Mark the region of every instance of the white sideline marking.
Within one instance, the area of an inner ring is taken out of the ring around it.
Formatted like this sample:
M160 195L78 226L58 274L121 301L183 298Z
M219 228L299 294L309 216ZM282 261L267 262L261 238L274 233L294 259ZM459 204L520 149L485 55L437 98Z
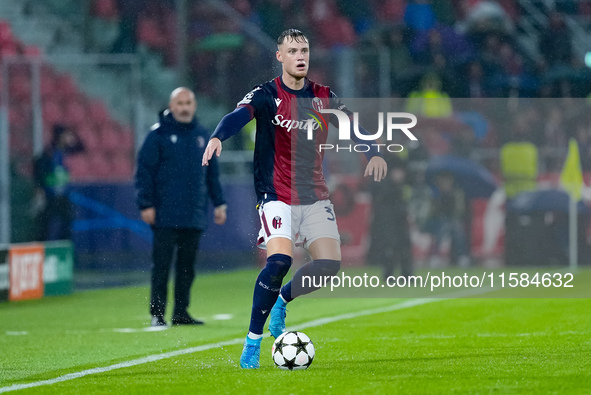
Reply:
M26 331L6 331L6 335L13 336L17 336L28 335L28 332Z
M150 332L155 332L162 331L168 329L168 326L149 326L151 327L137 328L116 328L112 330L113 332L124 333L129 333Z
M233 315L231 314L217 314L213 316L214 321L215 320L229 320L233 318Z
M94 374L107 372L121 368L125 368L187 354L243 343L245 337L241 337L226 341L202 345L185 349L162 353L108 366L90 369L64 375L56 378L29 383L21 384L16 384L9 386L0 388L0 393L2 393L35 387L54 384ZM291 327L287 328L289 330L302 329L319 326L338 321L403 309L421 305L437 301L442 301L457 297L467 296L490 291L489 289L484 288L475 292L461 292L450 294L445 298L425 299L411 299L389 306L371 309L329 317L314 320ZM271 335L267 334L263 337L268 337Z

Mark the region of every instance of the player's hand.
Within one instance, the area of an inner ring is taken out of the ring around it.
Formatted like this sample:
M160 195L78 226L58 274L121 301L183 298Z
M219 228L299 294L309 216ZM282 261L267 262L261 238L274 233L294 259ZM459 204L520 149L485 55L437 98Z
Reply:
M217 157L219 157L222 151L222 145L221 141L217 138L216 139L215 137L210 140L209 141L202 158L202 165L204 166L208 166L209 162L211 159L215 151Z
M387 174L387 165L385 161L382 157L378 156L373 156L366 167L365 171L364 176L374 176L374 181L378 182L385 178Z
M228 205L224 204L219 206L215 207L214 212L214 220L215 224L219 225L223 225L226 221L227 217L226 210Z
M156 212L155 210L152 206L151 208L147 208L143 210L141 210L141 219L146 223L149 225L153 225L155 224Z

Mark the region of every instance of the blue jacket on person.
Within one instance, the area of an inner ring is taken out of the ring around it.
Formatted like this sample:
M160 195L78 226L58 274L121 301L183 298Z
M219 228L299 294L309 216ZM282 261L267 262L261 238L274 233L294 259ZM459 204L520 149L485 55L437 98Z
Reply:
M140 210L154 207L156 212L155 227L176 228L194 228L204 230L207 225L208 203L210 198L215 207L225 203L219 179L219 172L215 156L208 166L202 166L202 159L209 137L208 131L200 125L195 117L190 123L182 123L177 121L168 109L160 113L160 122L155 124L147 136L138 155L137 168L135 180L137 192L137 203Z

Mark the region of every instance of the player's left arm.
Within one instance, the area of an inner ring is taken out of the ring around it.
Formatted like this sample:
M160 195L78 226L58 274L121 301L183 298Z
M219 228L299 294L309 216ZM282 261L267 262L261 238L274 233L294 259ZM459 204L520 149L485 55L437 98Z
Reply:
M365 177L373 175L374 181L378 182L385 178L387 174L387 165L384 159L380 156L373 156L369 161L366 167L364 175Z
M253 117L251 111L246 107L238 107L232 112L224 116L211 136L202 159L202 165L207 167L214 154L219 157L222 151L222 141L223 141L238 133Z
M369 146L369 150L364 153L368 161L364 174L365 177L370 176L374 176L374 181L378 182L385 178L387 174L387 165L378 148L377 141L371 141L362 140L354 133L352 133L351 138L357 144L365 144ZM331 90L330 95L330 100L331 108L335 108L346 113L349 118L351 131L354 128L353 115L334 93ZM359 132L363 135L369 135L372 134L360 125L359 126ZM334 123L334 117L331 117L331 123Z
M213 203L214 207L214 222L219 225L223 225L226 220L226 211L227 207L219 179L219 169L216 157L212 157L206 171L206 178L209 197Z

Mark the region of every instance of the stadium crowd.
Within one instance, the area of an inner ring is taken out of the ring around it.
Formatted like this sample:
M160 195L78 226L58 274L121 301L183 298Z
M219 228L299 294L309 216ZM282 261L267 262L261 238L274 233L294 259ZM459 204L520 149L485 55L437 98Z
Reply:
M391 66L391 92L393 96L408 97L423 89L425 80L436 81L429 89L442 97L459 98L494 98L523 97L530 98L586 98L591 92L589 72L581 57L574 53L572 35L565 22L564 15L587 15L590 11L586 2L556 2L556 8L548 13L541 4L532 4L547 15L549 25L541 30L537 46L528 50L517 40L520 22L529 15L516 0L489 1L485 0L364 0L321 0L298 2L291 0L232 0L229 4L249 22L257 26L270 37L276 37L285 26L295 26L307 32L315 49L323 54L334 54L345 48L355 49L359 53L368 53L361 62L356 62L357 97L377 97L376 84L378 70L377 49L389 51ZM231 21L209 2L189 2L188 32L190 73L194 85L200 92L229 105L256 80L265 80L271 76L255 74L267 72L262 48L244 33L243 27ZM166 0L135 1L93 0L92 15L95 20L109 21L117 27L119 34L108 50L116 52L134 51L139 44L161 54L168 65L175 65L176 10L174 1ZM528 116L538 115L545 129L525 133L519 130L522 116L516 116L514 127L497 129L495 134L485 139L475 138L476 147L498 147L505 142L526 137L543 149L565 148L569 136L577 134L584 147L591 138L580 120L575 126L568 117L556 109L549 112L531 109ZM229 92L220 92L218 79L210 77L220 73L220 61L232 65L246 64L255 75L246 80L238 73L227 73ZM334 86L334 63L318 61L311 70L311 78Z
M480 161L499 178L503 176L500 149L510 142L532 142L539 151L539 166L535 175L559 171L563 163L569 137L576 137L579 144L583 169L591 171L591 117L587 114L591 85L590 73L567 22L572 16L591 15L591 9L585 1L556 1L554 10L548 10L546 2L533 1L527 10L519 0L305 0L231 0L226 3L232 7L224 13L216 2L187 0L187 55L191 89L231 109L255 81L266 81L275 76L269 49L261 40L255 40L238 18L230 18L228 12L236 14L273 39L286 27L298 27L310 37L314 58L309 75L311 79L337 88L339 77L335 60L343 53L353 53L353 77L356 97L377 97L381 94L383 53L388 55L390 85L386 91L400 99L401 107L423 117L420 126L421 146L409 153L416 159L425 161L437 155L452 154ZM146 50L161 57L165 65L172 68L177 65L178 2L173 0L89 0L87 52L139 53ZM8 23L0 23L0 55L39 53L38 49L7 39L10 32ZM536 25L537 39L526 44L522 39L524 20L531 17L532 8L546 17L547 25ZM113 134L102 131L104 141L113 144L106 158L119 157L118 150L125 145L131 150L130 139L126 137L127 144L115 144ZM90 118L102 129L123 129L102 115ZM97 134L83 128L78 131L90 149ZM107 177L115 173L105 166L87 165L91 177L100 168ZM127 178L132 170L128 159L119 173ZM51 93L68 86L57 83L46 90ZM436 98L436 107L424 106L425 98ZM65 115L78 114L82 123L85 112L66 110ZM71 168L81 172L84 161ZM248 78L236 70L248 69ZM57 111L46 111L43 116L62 113ZM88 109L99 108L89 101Z

